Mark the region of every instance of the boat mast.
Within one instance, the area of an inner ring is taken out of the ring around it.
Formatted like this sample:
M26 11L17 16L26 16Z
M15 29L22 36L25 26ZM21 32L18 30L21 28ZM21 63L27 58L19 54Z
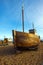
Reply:
M22 2L22 27L24 33L24 7Z

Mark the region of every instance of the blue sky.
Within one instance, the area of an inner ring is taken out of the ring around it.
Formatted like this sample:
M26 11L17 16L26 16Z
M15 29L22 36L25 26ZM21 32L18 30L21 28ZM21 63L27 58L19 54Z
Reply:
M13 29L18 31L22 31L22 10L21 12L22 8L22 2L23 0L0 0L0 39L4 38L4 36L10 38L8 37L12 37L12 31ZM42 40L43 38L43 0L24 0L24 20L25 25L24 28L25 26L25 31L28 32L28 30L32 28L32 23L34 23L34 27L36 30L37 34L41 36Z

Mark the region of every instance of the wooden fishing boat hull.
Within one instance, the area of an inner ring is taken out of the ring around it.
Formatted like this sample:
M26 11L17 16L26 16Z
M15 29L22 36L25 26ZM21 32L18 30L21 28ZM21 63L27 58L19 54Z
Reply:
M34 48L38 47L38 46L40 42L40 40L38 36L34 34L30 33L23 32L15 31L13 29L13 40L15 45L16 43L16 47L21 48Z

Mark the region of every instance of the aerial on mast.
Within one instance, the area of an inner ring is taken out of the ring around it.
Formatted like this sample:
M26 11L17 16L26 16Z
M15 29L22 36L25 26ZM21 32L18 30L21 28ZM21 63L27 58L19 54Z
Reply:
M22 0L22 27L24 33L24 4Z

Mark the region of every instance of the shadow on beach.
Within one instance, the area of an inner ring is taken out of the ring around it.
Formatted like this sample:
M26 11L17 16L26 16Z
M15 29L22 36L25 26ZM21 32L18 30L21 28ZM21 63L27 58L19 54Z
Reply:
M0 47L0 55L10 55L15 54L15 51L14 46L2 46L4 47Z
M10 46L6 46L0 47L0 55L8 55L17 54L27 51L34 51L34 49L30 50L32 49L18 49L14 47L14 45Z

